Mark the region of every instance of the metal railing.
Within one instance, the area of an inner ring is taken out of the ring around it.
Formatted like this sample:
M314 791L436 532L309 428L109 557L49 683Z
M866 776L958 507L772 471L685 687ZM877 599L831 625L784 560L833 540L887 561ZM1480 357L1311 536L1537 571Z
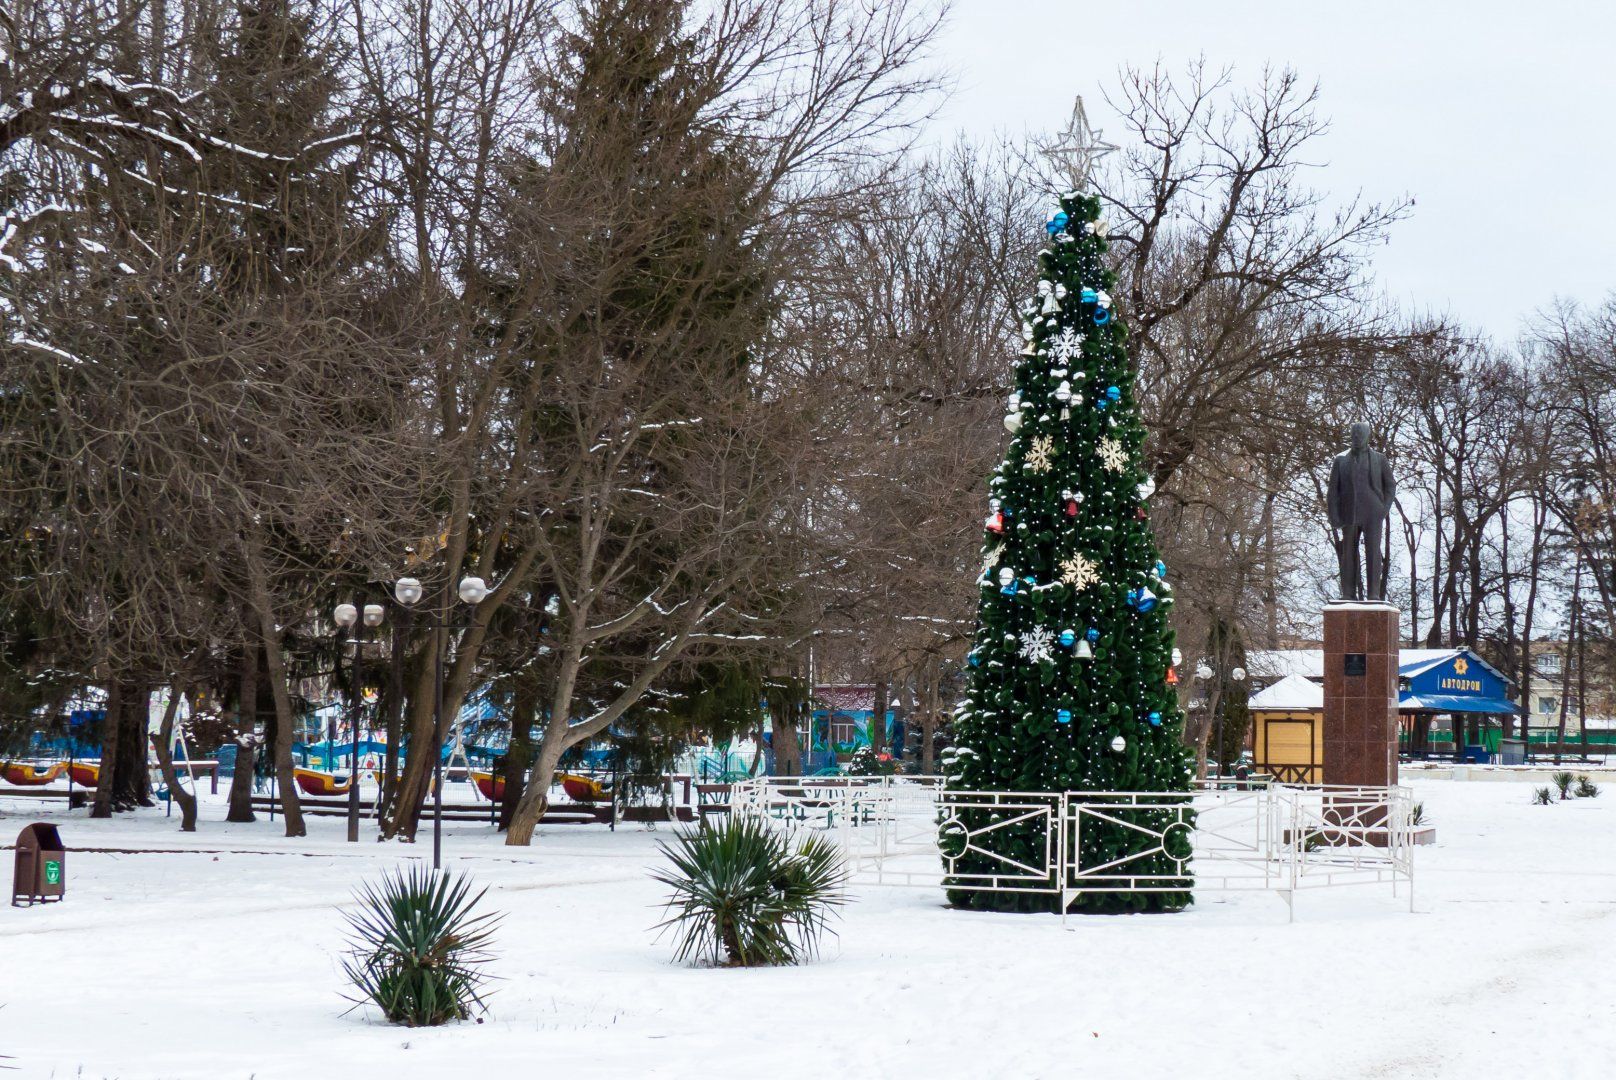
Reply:
M810 831L835 838L857 883L1058 895L1063 911L1084 894L1104 892L1183 892L1192 878L1194 891L1268 891L1280 893L1294 918L1295 895L1304 890L1366 884L1390 885L1395 896L1405 883L1413 907L1412 798L1407 788L1276 784L1265 779L1204 781L1189 792L1016 792L948 790L940 777L757 778L733 786L731 812L755 816L790 832ZM1131 831L1147 841L1123 858L1086 862L1084 833L1090 829ZM1034 857L1006 856L993 841L993 834L1009 828L1030 839Z

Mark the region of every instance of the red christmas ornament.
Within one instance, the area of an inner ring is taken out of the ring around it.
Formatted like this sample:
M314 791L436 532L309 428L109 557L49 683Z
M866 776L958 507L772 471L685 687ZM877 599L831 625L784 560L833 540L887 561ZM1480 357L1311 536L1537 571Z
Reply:
M1148 515L1146 508L1142 505L1136 508L1136 516L1138 520L1143 521L1147 519Z
M988 531L997 534L1002 534L1004 531L1004 520L1002 512L996 511L987 517L985 525Z
M1078 504L1075 498L1066 500L1066 513L1068 517L1076 517L1078 513Z
M1168 667L1165 679L1167 685L1172 686L1178 684L1179 678L1174 667Z

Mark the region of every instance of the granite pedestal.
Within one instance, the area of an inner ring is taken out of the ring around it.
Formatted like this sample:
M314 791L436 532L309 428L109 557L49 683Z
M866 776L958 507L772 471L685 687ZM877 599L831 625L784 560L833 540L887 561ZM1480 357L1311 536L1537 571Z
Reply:
M1322 746L1322 780L1326 785L1387 786L1398 784L1398 719L1399 611L1387 603L1340 603L1326 605L1323 615L1324 637L1324 688Z

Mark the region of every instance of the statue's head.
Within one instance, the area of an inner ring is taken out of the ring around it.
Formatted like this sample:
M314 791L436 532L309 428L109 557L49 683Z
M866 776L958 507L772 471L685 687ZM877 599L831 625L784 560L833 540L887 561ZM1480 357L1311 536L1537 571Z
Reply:
M1353 450L1363 450L1368 447L1372 430L1370 425L1365 422L1359 422L1351 425L1350 430L1350 442Z

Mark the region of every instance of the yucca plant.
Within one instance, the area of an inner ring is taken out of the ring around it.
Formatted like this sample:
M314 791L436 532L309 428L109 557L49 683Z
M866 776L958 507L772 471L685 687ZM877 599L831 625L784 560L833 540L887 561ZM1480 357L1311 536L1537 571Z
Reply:
M1548 787L1539 787L1534 790L1533 797L1533 805L1551 805L1554 799L1554 793L1552 789Z
M363 885L356 895L360 908L347 916L352 930L352 951L344 966L350 980L367 1001L375 1002L389 1022L409 1026L433 1026L466 1018L485 1007L478 990L487 978L481 969L492 957L487 948L498 916L473 911L487 890L472 893L469 879L417 865L388 873L379 882Z
M1574 775L1568 771L1559 771L1551 774L1551 780L1557 789L1561 800L1568 800L1570 796L1570 791L1575 779Z
M1599 787L1586 775L1579 775L1576 779L1575 795L1580 798L1593 798L1599 795Z
M762 966L792 964L814 955L835 909L845 903L846 866L838 849L823 838L811 837L797 844L758 818L732 814L722 825L682 833L672 842L659 845L673 866L652 875L673 890L667 904L670 915L658 928L675 933L679 961L708 961L721 966Z

